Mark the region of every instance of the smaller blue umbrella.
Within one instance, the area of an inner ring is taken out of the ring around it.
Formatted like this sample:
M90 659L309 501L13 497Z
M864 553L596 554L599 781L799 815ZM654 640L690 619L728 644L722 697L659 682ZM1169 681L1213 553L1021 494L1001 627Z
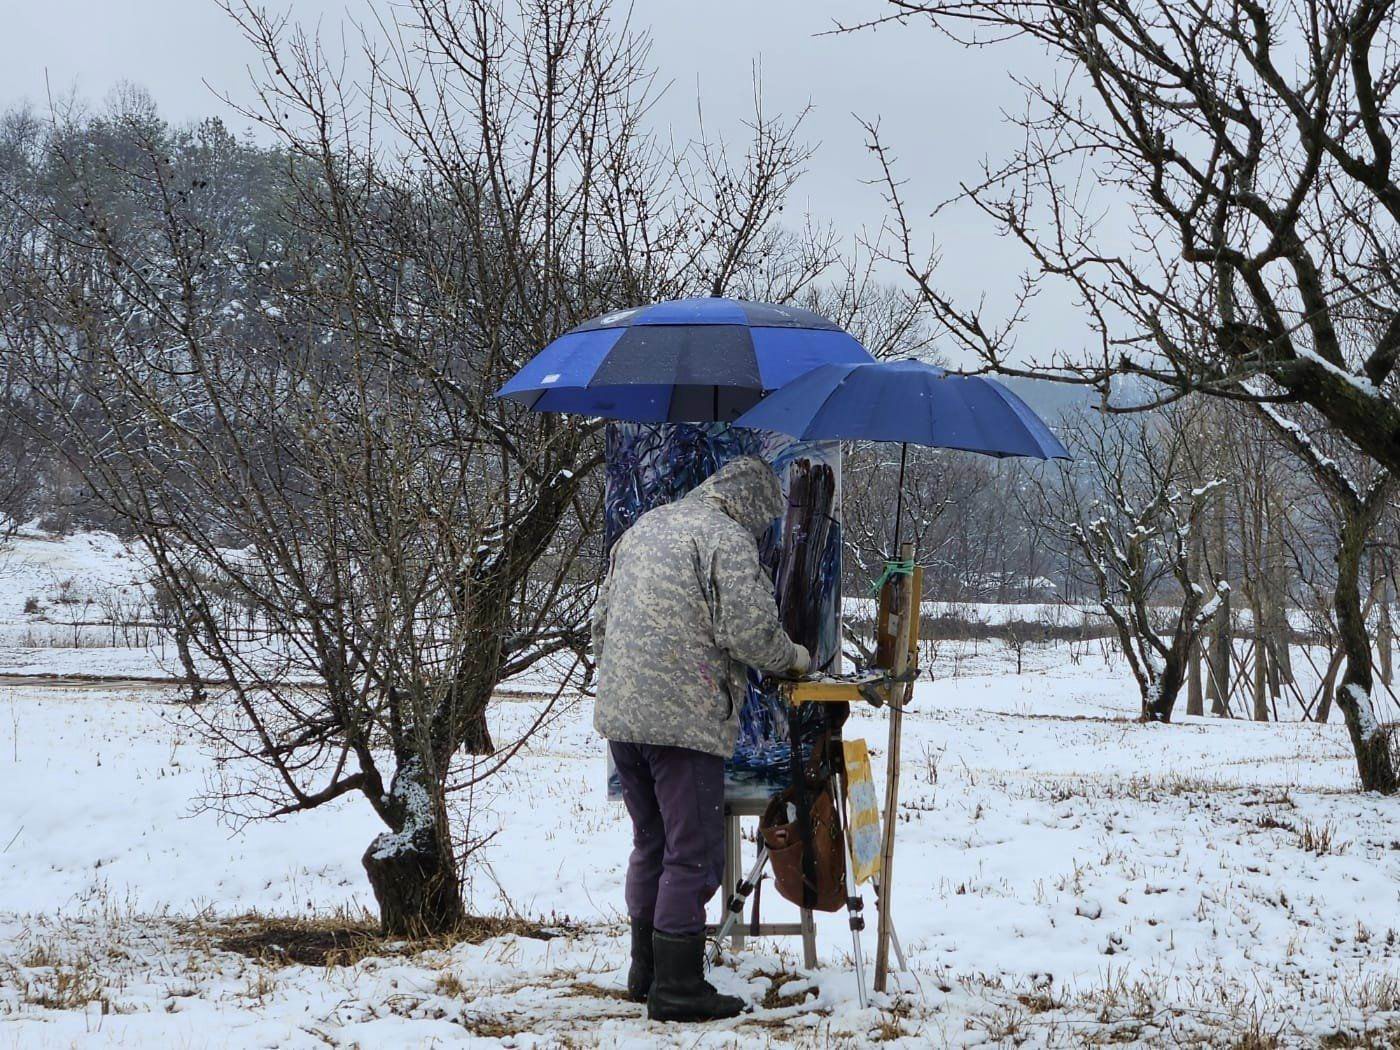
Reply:
M999 457L1070 458L1069 453L1040 418L1023 401L1003 385L989 378L952 375L935 366L914 360L885 363L830 364L815 368L773 393L735 422L739 426L778 431L805 440L824 439L890 441L969 451Z
M903 442L896 526L896 550L902 511L904 459L908 443L974 452L997 457L1070 458L1070 454L1040 418L1023 401L1003 385L988 378L951 375L934 365L912 361L823 365L804 374L766 398L734 422L736 426L776 431L804 440L827 439Z
M821 364L868 362L874 360L854 337L820 315L797 307L715 297L669 301L610 313L581 324L549 344L497 393L540 412L568 412L644 422L733 421L763 396Z

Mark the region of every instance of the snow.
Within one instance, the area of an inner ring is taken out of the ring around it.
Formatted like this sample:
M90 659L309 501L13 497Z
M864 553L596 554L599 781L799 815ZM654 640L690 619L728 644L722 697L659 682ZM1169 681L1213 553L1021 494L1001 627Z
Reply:
M550 941L512 935L400 954L385 951L331 970L248 958L219 947L237 915L356 916L375 903L359 858L384 828L361 798L349 795L313 813L231 829L197 801L219 774L172 689L155 683L13 678L27 649L0 648L0 1048L83 1046L859 1046L886 1037L896 1046L1243 1045L1252 1031L1276 1035L1279 1046L1314 1046L1335 1032L1400 1033L1400 800L1360 794L1344 725L1182 717L1170 726L1139 724L1137 687L1110 643L1034 645L1022 653L1028 672L1015 675L1016 655L999 641L928 644L925 671L905 720L894 916L913 969L869 1010L858 1007L844 916L818 916L820 968L804 973L794 940L753 940L712 978L723 989L769 1004L744 1018L705 1028L648 1024L641 1007L619 999L628 946L620 889L631 835L623 808L608 801L589 699L567 694L561 711L496 780L452 800L453 812L480 847L466 864L468 902L473 913L527 916L570 931ZM107 540L52 542L23 541L64 573L119 585L136 572ZM533 720L545 698L512 688L491 711L493 735L507 741ZM884 780L886 713L858 707L846 733L869 741L877 781ZM0 623L24 623L23 600L3 589ZM762 900L766 922L796 917L768 886ZM865 953L874 955L874 912L868 887ZM986 609L984 615L1029 620L1028 611Z
M771 972L813 982L817 997L713 1029L712 1041L738 1036L814 1046L844 1034L861 1039L893 1017L914 1046L983 1043L1016 1017L1046 1044L1089 1025L1156 1038L1215 1029L1220 1000L1287 1010L1273 1019L1310 1038L1344 1027L1400 1022L1393 997L1384 1013L1356 1002L1360 989L1381 989L1400 961L1400 854L1394 831L1395 802L1358 794L1343 727L1188 718L1170 728L1137 724L1135 690L1123 667L1049 647L1032 651L1033 672L1016 677L1003 647L984 645L955 678L920 683L904 725L903 813L894 894L898 931L914 966L895 998L862 1012L845 962L850 940L840 915L818 917L823 967L800 974L791 942L759 941L715 978L721 986L761 1000ZM695 1045L699 1031L648 1025L638 1007L587 990L619 986L627 951L620 890L629 837L623 810L604 800L601 754L581 698L511 765L489 800L475 799L473 835L498 833L471 861L471 908L581 924L577 935L546 942L513 937L331 970L265 966L217 950L187 924L241 913L320 914L374 904L358 858L381 828L362 801L346 798L317 813L232 831L192 805L212 772L178 705L157 687L0 686L0 796L9 799L0 832L0 985L0 1011L22 1045L64 1045L94 1029L113 1044L313 1045L320 1031L342 1044L405 1046L462 1041L487 1018L518 1032L512 1045L558 1045L568 1034L588 1045ZM55 971L32 963L37 943L70 960L90 959L111 999L109 1015L24 1002ZM847 732L871 742L877 779L883 774L884 715L860 709ZM538 699L502 701L492 729L508 734L534 715ZM763 898L767 918L782 922L790 909L771 892ZM1147 1018L1135 1013L1130 987L1155 997ZM1327 828L1334 844L1321 855L1302 843ZM466 992L437 990L450 973ZM1020 1000L1062 1005L1031 1013Z
M1097 602L1081 606L1062 603L1044 602L1010 603L926 601L922 603L922 616L927 619L953 618L967 622L995 626L1018 622L1037 622L1059 627L1076 627L1087 621L1093 622L1099 618ZM846 619L873 619L877 611L878 602L874 599L846 597L842 603Z
M136 595L150 576L133 550L117 537L106 532L91 532L65 537L52 536L32 527L24 529L0 555L0 623L13 623L22 620L24 603L31 597L38 598L42 605L53 607L62 596L97 602L109 589ZM60 594L66 584L68 592Z
M138 552L110 533L94 532L65 537L51 536L31 526L24 529L6 551L0 551L0 667L7 673L80 675L112 677L172 676L162 666L175 663L174 647L152 624L150 573Z
M1293 347L1297 356L1318 365L1328 372L1348 383L1365 397L1379 399L1381 395L1378 389L1368 378L1356 375L1336 365L1319 355L1309 347L1300 344Z
M418 778L421 774L421 762L416 756L406 761L403 766L395 775L391 793L398 801L404 812L404 825L401 831L381 833L372 843L373 855L377 860L386 860L411 848L417 835L431 830L433 819L432 800L428 792Z
M1382 730L1374 716L1370 694L1356 682L1347 682L1341 688L1346 691L1356 705L1359 732L1362 739L1368 741L1377 736Z

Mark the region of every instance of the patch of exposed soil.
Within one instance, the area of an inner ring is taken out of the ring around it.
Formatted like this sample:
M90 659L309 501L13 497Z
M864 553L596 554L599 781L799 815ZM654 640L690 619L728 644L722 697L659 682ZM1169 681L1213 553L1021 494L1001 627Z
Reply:
M369 956L410 956L427 950L445 950L459 943L478 944L495 937L511 935L546 941L570 933L569 927L556 924L547 926L518 919L486 916L470 916L452 933L420 938L385 937L376 922L339 919L310 920L275 916L249 915L212 924L201 923L201 931L219 948L262 961L325 967L351 965Z

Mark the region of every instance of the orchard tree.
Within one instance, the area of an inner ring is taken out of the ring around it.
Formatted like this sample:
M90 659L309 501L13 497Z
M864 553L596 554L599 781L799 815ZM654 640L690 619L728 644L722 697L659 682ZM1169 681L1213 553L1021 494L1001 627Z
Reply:
M491 396L530 355L581 320L617 307L714 289L780 285L790 301L821 273L830 245L774 230L782 198L808 156L791 123L760 117L739 159L713 146L672 148L643 130L652 88L646 41L600 0L511 3L408 0L385 37L365 40L372 68L363 83L346 83L318 40L250 4L229 9L264 60L259 103L247 111L276 138L277 180L261 192L232 200L228 167L185 147L149 112L116 117L119 151L75 122L50 142L57 191L42 201L40 231L2 275L0 322L9 345L26 347L28 380L61 425L71 461L144 546L173 610L189 694L225 772L207 801L238 820L294 814L349 797L362 798L386 826L362 856L387 933L450 930L463 916L460 872L473 832L454 823L449 792L484 784L558 708L546 701L523 735L499 741L488 718L498 682L549 659L564 678L585 662L601 447L595 424L524 412ZM705 221L735 208L748 217L738 224ZM273 217L260 224L249 213L272 201ZM229 622L230 594L249 614Z
M1143 408L1115 394L1117 376L1142 376L1158 384L1149 404L1173 402L1195 392L1238 401L1306 407L1353 448L1393 475L1400 474L1400 415L1395 367L1400 354L1400 190L1394 160L1393 94L1400 83L1400 11L1383 0L1268 5L1256 0L1062 0L1011 3L890 0L865 26L920 21L973 47L1002 50L1018 41L1043 49L1057 66L1051 76L1028 80L1022 144L1006 161L988 166L959 196L1024 247L1029 264L1019 291L995 310L983 301L964 302L941 287L934 258L920 250L896 159L873 124L867 126L902 248L894 255L954 343L988 369L1092 385L1109 411ZM1064 284L1082 308L1090 336L1085 345L1028 355L1017 345L1037 295L1053 284ZM1353 679L1348 729L1365 735L1374 721L1368 688Z
M1169 722L1187 675L1190 656L1230 589L1225 579L1212 579L1210 599L1190 552L1214 493L1223 485L1219 478L1193 484L1187 452L1190 430L1179 411L1129 419L1083 417L1066 429L1074 461L1053 468L1026 509L1066 546L1076 549L1139 690L1142 721ZM1162 599L1169 599L1170 613L1162 608Z

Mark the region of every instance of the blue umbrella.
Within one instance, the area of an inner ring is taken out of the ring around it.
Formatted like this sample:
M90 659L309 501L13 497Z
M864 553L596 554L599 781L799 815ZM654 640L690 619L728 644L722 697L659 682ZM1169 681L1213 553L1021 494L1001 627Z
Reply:
M821 364L870 362L874 360L855 338L830 321L802 308L714 297L671 301L613 312L588 321L555 340L527 364L497 394L540 412L567 412L643 422L732 421L756 403L763 393L775 390Z
M781 432L798 438L903 442L896 523L896 551L902 510L903 476L908 443L963 450L999 457L1070 458L1070 454L1040 418L1020 398L998 382L987 378L951 375L936 366L913 360L899 362L830 364L815 368L773 393L735 421L734 425Z
M912 562L903 562L900 541L905 466L909 443L971 451L999 457L1070 458L1066 449L1027 405L999 383L986 378L954 376L918 360L893 363L832 364L818 367L792 381L740 417L734 425L781 432L797 438L890 441L902 442L894 546L899 561L888 561L879 586L893 574L906 575L913 571ZM882 853L887 865L893 852L893 830L896 820L901 704L892 704L888 752ZM877 987L882 987L889 923L889 882L877 886L880 920L879 946L876 959ZM905 593L904 600L918 602L921 596Z
M847 363L823 365L804 374L765 399L739 419L736 425L782 432L801 439L833 439L901 442L976 452L997 457L1070 458L1069 453L1040 418L1023 401L1003 385L989 378L952 375L935 366L911 360L886 363Z

